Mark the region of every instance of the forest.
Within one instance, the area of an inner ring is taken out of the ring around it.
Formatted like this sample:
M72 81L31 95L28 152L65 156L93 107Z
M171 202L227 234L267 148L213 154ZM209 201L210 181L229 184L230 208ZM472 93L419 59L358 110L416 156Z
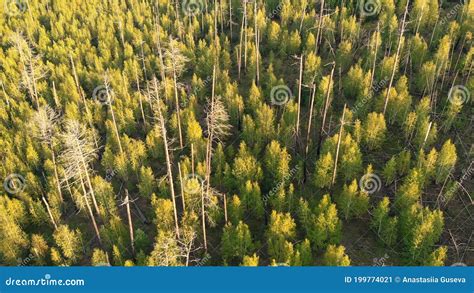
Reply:
M473 135L474 51L474 0L314 0L0 0L0 266L470 266L474 265Z

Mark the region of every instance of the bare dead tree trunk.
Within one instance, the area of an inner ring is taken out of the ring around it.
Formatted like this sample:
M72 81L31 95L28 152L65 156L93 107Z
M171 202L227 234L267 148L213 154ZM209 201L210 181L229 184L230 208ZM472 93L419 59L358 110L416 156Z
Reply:
M425 6L425 2L424 2L421 8L421 10L419 18L418 17L415 33L415 35L418 34L419 28L421 24L422 16L423 18L423 13Z
M83 179L82 174L80 176L80 180L83 192L86 205L87 209L88 209L89 215L91 218L91 219L95 232L100 244L101 244L101 239L98 227L94 216L88 199L87 194L87 193Z
M195 175L194 166L195 166L194 161L194 145L195 144L191 143L191 165L192 173L193 177Z
M56 107L59 108L61 107L61 105L58 98L56 89L55 84L54 80L53 82L52 80L53 96L53 97L55 104Z
M57 169L56 157L54 151L52 141L51 141L49 145L52 156L52 158L54 170L55 177L57 190L61 200L62 203L64 199L63 198L62 191L60 186L60 182Z
M337 172L337 168L339 153L340 145L342 137L344 125L344 120L346 109L346 105L345 103L341 120L341 124L339 134L337 146L336 151L334 166L333 173L332 181L332 185L334 185L336 178Z
M319 139L317 151L317 155L319 156L321 148L322 138L324 130L327 112L328 111L330 94L331 90L331 85L335 68L336 63L333 63L333 66L331 72L327 90L326 95L325 103L323 113L322 122L319 135Z
M163 141L165 152L165 156L167 168L168 178L170 186L172 200L174 212L175 228L176 234L178 238L180 238L178 217L177 214L177 209L175 197L174 183L172 171L171 161L169 153L168 144L167 133L163 115L162 113L161 106L157 101L158 118L159 122L162 133ZM155 76L153 80L154 84L156 97L159 98L159 92L156 78Z
M140 86L138 74L138 70L135 68L134 67L135 71L136 83L137 89L139 96L139 102L141 113L142 118L144 125L144 130L146 130L146 119L145 117L143 105L142 98L140 90Z
M73 72L73 74L77 91L81 100L84 104L87 109L87 105L85 105L85 99L82 91L80 85L77 74L74 61L71 54L69 54L69 57L71 64ZM87 110L88 112L88 109Z
M299 78L298 93L298 103L297 112L296 131L296 140L298 139L300 126L300 119L301 105L302 85L303 67L303 63L304 55L302 54L300 58Z
M10 106L10 100L6 92L3 81L1 80L0 79L1 88L2 86L2 91L6 101L7 106ZM53 83L54 85L54 82Z
M233 37L233 18L232 20L233 15L232 4L232 0L229 0L229 20L230 34L230 38L232 41Z
M255 1L254 4L254 18L255 42L256 62L256 83L258 86L260 77L259 70L259 33L257 21L257 1Z
M49 205L45 197L43 196L42 195L42 199L45 205L50 218L55 228L56 231L58 228L53 216Z
M300 23L299 28L298 34L299 33L301 35L302 28L304 20L306 13L306 9L307 5L306 3L302 10L302 14Z
M310 137L313 115L314 107L315 96L316 90L316 84L313 84L313 88L311 97L309 117L308 122L306 139L305 158L307 158L308 152L309 151Z
M36 104L36 108L39 109L39 102L37 89L35 73L35 67L34 67L32 58L30 58L29 63L31 77L30 77L32 81L32 87Z
M133 222L132 219L130 207L130 200L129 193L127 188L125 188L125 192L126 196L125 198L125 202L127 213L128 222L129 226L130 242L131 242L132 254L135 255L134 234Z
M210 187L210 183L212 152L213 129L208 129L208 139L206 149L206 197L209 198ZM203 233L204 245L205 250L207 251L207 239L206 230L205 215L205 211L204 192L201 192L201 216ZM211 104L211 113L213 112L215 93L216 70L216 66L214 64L213 73L212 87Z
M376 63L378 51L378 38L380 30L380 24L378 21L377 26L377 31L375 35L376 42L375 45L375 53L374 55L372 69L371 78L369 90L372 92L373 90L373 83L375 75Z
M107 104L108 104L111 115L114 128L114 131L116 136L119 149L121 155L124 155L123 150L121 142L120 136L117 125L114 112L112 105L111 93L110 93L108 81L106 79L105 84L105 85L107 96L107 100L108 98Z
M244 36L244 31L245 15L246 11L244 6L244 15L241 24L240 36L238 54L239 54L238 59L238 77L240 81L241 76L242 58L242 44ZM231 1L233 0L229 0Z
M227 197L225 193L223 195L224 200L223 198L224 204L224 215L225 223L229 222L228 221L227 203Z
M248 37L248 26L247 7L247 1L249 0L244 0L244 22L245 26L244 33L244 69L247 70L247 55Z
M397 48L397 53L396 51L394 66L393 66L390 80L385 99L383 113L385 115L391 88L392 88L393 81L398 63L401 46L404 32L405 28L406 18L408 11L408 6L411 0L407 0L407 4L406 5L404 14L400 30L399 38Z
M108 104L112 118L115 133L117 141L119 147L120 155L123 156L125 155L122 146L120 136L117 125L113 108L112 103L111 94L109 90L109 86L107 78L104 83L105 85L108 100ZM128 189L129 188L125 187L125 192L126 196L124 202L126 206L128 222L129 226L130 238L131 242L132 254L135 254L134 239L134 234L133 225L130 208L130 201Z
M316 54L318 53L320 40L322 36L321 35L322 24L323 20L324 12L324 4L325 0L321 0L320 13L318 25L318 29L317 33L316 42L315 52Z
M90 109L89 108L86 102L86 100L83 92L80 85L75 65L74 61L71 54L69 54L69 58L70 60L76 87L80 98L84 106L85 112L86 110L87 117L91 117ZM97 148L98 148L98 140L96 136L95 132L93 132L94 141ZM94 128L93 123L91 119L87 119L88 121L89 127ZM55 87L54 90L55 92Z
M432 126L432 122L430 122L425 136L424 140L420 149L421 150L423 149L425 145L427 140Z
M125 42L122 23L120 20L116 22L118 23L120 37L122 45L122 48L125 48Z
M180 183L181 196L183 209L184 210L186 209L185 200L184 191L183 180L181 168L181 164L179 162L178 164L178 168Z
M178 127L179 143L179 147L183 149L183 134L181 130L181 110L179 106L178 89L178 81L176 75L176 68L174 62L172 62L173 64L173 72L174 92L174 98L176 106L176 114L178 121Z

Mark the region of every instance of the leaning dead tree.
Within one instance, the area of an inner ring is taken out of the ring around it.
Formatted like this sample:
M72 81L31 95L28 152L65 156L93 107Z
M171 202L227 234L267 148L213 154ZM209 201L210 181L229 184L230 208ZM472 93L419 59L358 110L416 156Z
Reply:
M172 167L172 162L170 156L170 151L168 145L168 139L167 132L163 110L164 103L161 98L160 93L160 86L156 77L154 75L150 88L152 93L149 100L153 101L153 109L154 114L157 119L159 128L160 128L163 141L167 170L167 175L169 182L170 189L173 206L175 226L175 231L178 238L180 238L178 217L177 214L176 196L175 193L173 176Z
M41 57L35 54L33 46L19 33L14 33L10 38L11 42L17 50L20 58L20 62L22 79L22 85L26 88L33 103L36 109L39 109L39 100L37 88L37 81L41 79L45 76L45 72L42 70L41 63Z
M342 115L341 120L340 130L339 132L337 145L336 150L334 165L332 180L331 186L332 185L334 185L336 180L337 171L337 167L339 155L340 146L344 128L345 121L344 121L346 110L346 103L344 106Z
M300 131L300 119L301 107L302 89L302 85L303 79L302 81L303 73L303 65L304 55L302 54L299 58L300 63L299 70L298 90L298 99L297 112L296 131L296 139L298 139Z
M322 116L322 121L319 134L317 150L317 155L321 154L320 153L323 135L326 122L326 118L330 102L329 100L331 95L332 89L333 77L336 64L333 61L332 66L332 68L331 73L329 77L329 80L326 91L326 95Z
M243 0L242 4L243 6L243 12L241 25L240 32L240 37L238 51L239 56L238 63L238 76L240 80L241 75L242 63L242 54L244 55L244 59L243 64L245 70L247 67L247 44L248 34L247 29L248 25L247 6L249 0Z
M82 188L84 201L90 216L97 236L100 243L101 243L101 239L99 231L89 200L90 196L96 212L99 216L100 214L91 180L91 172L92 174L91 164L97 157L98 148L96 148L90 133L76 120L67 120L64 126L65 131L59 135L60 137L64 148L59 157L59 161L64 167L64 178L63 182L75 183L79 182Z
M402 42L406 24L406 19L408 11L408 7L410 3L410 0L407 0L407 1L404 14L400 28L399 36L396 55L395 54L395 59L390 78L386 96L384 104L383 113L385 115L389 97L390 93L397 67L398 67L399 58Z
M205 194L206 198L210 198L210 189L211 191L210 182L212 161L213 145L218 142L222 141L223 138L228 135L230 131L229 116L220 96L215 96L216 70L216 66L214 66L213 73L213 79L211 99L207 105L206 114L207 137L206 154L206 189ZM201 209L202 225L204 241L204 247L207 251L206 227L205 220L205 205L204 192L202 192L201 201Z
M119 148L120 156L125 156L122 146L119 133L118 128L115 117L115 113L113 108L112 97L112 92L110 88L109 79L107 73L104 77L104 85L106 93L107 100L107 104L109 108L111 115L114 129L116 138ZM128 189L129 188L125 187L125 198L124 203L126 207L128 223L129 225L129 230L132 253L135 254L134 237L134 233L133 224L130 207L130 201Z
M59 179L57 166L56 157L54 150L53 139L56 133L57 127L57 123L59 118L59 114L55 112L52 108L46 105L47 106L40 107L36 113L32 117L30 123L30 127L32 131L33 136L49 148L51 155L53 164L55 185L57 189L60 200L63 202L63 197ZM57 224L55 220L51 211L50 206L48 202L43 195L42 199L45 204L48 213L56 230L57 228Z
M53 163L56 187L61 200L63 200L62 190L60 186L60 181L59 179L57 166L56 157L54 150L54 143L53 139L56 134L57 129L57 125L59 118L59 114L53 109L47 105L39 108L37 112L33 116L30 122L32 132L33 136L46 145L49 149L51 153Z
M318 54L320 41L322 37L322 35L321 31L323 26L324 14L324 9L325 1L323 0L321 0L320 9L318 17L319 21L318 22L318 27L315 45L315 54Z
M165 70L169 72L172 75L173 79L175 102L177 117L178 130L180 147L183 148L183 140L181 124L181 115L179 102L178 89L178 79L180 75L181 75L185 68L185 64L188 60L183 54L179 46L179 42L175 40L170 37L167 50L165 52Z

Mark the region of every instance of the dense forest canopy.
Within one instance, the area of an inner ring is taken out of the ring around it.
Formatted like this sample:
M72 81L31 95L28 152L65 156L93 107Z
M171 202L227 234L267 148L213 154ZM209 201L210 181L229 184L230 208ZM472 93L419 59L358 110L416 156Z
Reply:
M300 265L474 265L474 213L472 192L474 60L474 1L400 0L319 1L297 0L0 0L0 177L4 185L0 192L0 265L112 265L117 266Z

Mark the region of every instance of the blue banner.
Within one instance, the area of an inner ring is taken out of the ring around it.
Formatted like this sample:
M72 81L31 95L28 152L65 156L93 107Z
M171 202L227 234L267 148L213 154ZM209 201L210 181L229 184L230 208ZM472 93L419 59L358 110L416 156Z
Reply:
M457 292L474 293L474 267L187 267L61 267L0 267L0 292L57 292L61 291L74 292L243 292L334 292L414 292L445 293Z

